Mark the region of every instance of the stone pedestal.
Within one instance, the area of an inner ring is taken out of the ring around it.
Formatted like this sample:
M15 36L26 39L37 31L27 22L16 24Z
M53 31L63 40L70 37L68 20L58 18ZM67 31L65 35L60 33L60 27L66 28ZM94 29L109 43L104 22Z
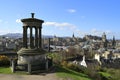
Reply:
M45 55L46 57L45 52L45 51L37 49L29 49L23 48L17 52L19 54L17 63L19 64L17 65L22 65L30 63L32 64L42 62L40 61L45 61Z

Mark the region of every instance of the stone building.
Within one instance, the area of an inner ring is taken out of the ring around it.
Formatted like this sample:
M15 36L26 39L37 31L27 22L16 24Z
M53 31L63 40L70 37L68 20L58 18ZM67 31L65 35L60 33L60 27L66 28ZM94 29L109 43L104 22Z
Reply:
M108 40L107 40L105 32L104 32L102 36L102 44L103 48L107 49L108 45Z

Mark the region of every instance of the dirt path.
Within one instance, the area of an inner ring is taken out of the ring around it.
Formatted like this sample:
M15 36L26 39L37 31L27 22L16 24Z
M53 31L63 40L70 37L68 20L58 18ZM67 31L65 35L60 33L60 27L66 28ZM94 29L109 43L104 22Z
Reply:
M50 74L46 74L34 75L23 75L9 74L0 74L0 80L62 80L58 78L55 73L48 73Z

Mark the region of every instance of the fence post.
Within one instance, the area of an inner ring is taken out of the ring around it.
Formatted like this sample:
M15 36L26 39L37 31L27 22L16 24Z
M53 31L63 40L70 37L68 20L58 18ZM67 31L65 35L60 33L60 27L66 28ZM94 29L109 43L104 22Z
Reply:
M12 60L12 71L14 74L15 70L15 62L16 61Z
M48 70L48 59L46 55L45 58L46 63L45 64L46 70Z
M32 64L28 63L28 73L31 74L31 65Z

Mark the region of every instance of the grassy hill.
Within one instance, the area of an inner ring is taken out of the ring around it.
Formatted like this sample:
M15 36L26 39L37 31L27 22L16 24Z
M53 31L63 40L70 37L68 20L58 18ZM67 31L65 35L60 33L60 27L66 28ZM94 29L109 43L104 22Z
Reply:
M77 71L70 70L70 69L57 66L56 69L56 73L58 77L63 78L63 80L93 80L90 78L85 74L76 72Z

